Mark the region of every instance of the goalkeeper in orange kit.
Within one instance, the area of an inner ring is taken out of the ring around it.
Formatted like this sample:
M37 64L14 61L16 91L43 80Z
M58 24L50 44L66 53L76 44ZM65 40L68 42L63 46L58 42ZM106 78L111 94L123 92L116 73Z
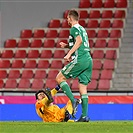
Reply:
M45 92L44 90L40 90L36 92L35 97L36 95L36 111L39 116L40 117L41 117L44 122L67 122L70 118L73 111L73 110L72 106L71 101L68 101L67 105L65 107L61 108L60 109L57 105L53 104L53 96L57 93L60 88L61 87L57 85L56 87L51 90L48 88L46 88Z

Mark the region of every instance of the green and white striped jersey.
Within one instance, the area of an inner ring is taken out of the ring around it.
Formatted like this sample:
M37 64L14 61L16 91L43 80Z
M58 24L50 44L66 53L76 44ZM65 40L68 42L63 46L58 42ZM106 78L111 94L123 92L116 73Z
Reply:
M75 24L70 30L69 41L69 48L71 49L75 43L76 39L77 36L80 35L82 39L82 43L78 49L72 54L72 60L76 58L76 60L82 59L81 60L84 58L84 55L88 54L89 57L91 57L89 52L90 50L89 44L88 37L86 30L80 25L79 24Z

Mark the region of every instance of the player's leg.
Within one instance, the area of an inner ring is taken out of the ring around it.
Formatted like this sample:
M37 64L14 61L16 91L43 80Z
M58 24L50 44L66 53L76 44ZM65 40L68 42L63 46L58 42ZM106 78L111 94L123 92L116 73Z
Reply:
M56 77L56 80L57 82L60 86L64 92L68 97L71 101L73 109L73 114L75 114L77 109L78 104L78 100L74 98L74 97L71 90L70 86L67 84L66 80L72 77L73 73L73 71L78 70L74 68L78 66L74 66L76 65L72 63L70 63L62 69L58 74ZM75 73L78 74L78 73L79 72Z
M64 92L68 97L71 101L73 104L74 100L74 97L70 88L66 81L67 80L64 75L63 75L61 71L60 71L56 77L56 80Z
M70 114L72 114L73 110L72 104L70 100L69 100L64 108L64 109L69 111Z
M81 98L82 104L81 102L82 110L82 114L80 119L78 120L81 121L89 121L88 116L88 101L87 86L90 81L91 81L92 73L92 67L93 63L92 65L92 60L89 60L88 65L89 63L89 67L82 73L78 76L79 80L79 90Z
M81 104L82 110L82 114L79 120L77 121L82 122L88 122L89 121L88 114L88 98L87 89L87 85L79 84L79 90L81 97Z

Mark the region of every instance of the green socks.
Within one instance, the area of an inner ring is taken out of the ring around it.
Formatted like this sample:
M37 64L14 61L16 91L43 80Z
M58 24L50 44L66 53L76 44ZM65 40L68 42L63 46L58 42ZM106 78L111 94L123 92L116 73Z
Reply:
M74 97L70 88L68 84L66 84L68 83L64 81L60 83L60 86L64 92L68 97L71 101L73 104L74 100ZM87 94L83 94L81 97L82 102L81 107L82 105L82 117L87 116L88 116L88 95Z
M60 83L60 86L64 92L68 97L71 101L73 104L74 100L74 97L70 88L68 84L66 84L68 83L64 81Z
M88 116L88 95L87 94L83 94L81 97L82 103L81 102L82 110L82 117L87 116Z

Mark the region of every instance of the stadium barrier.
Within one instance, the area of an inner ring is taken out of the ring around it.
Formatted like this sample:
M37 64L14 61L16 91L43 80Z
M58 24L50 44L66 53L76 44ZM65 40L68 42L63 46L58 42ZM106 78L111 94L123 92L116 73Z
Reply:
M91 121L110 120L133 120L133 96L89 96L88 112L88 116L89 116ZM41 121L41 120L37 115L35 111L35 97L33 96L0 96L0 121ZM68 98L64 96L59 96L55 97L55 103L60 107L66 106L65 105L67 99L68 101ZM80 117L81 113L81 105L79 105L77 114L76 115L77 120Z

